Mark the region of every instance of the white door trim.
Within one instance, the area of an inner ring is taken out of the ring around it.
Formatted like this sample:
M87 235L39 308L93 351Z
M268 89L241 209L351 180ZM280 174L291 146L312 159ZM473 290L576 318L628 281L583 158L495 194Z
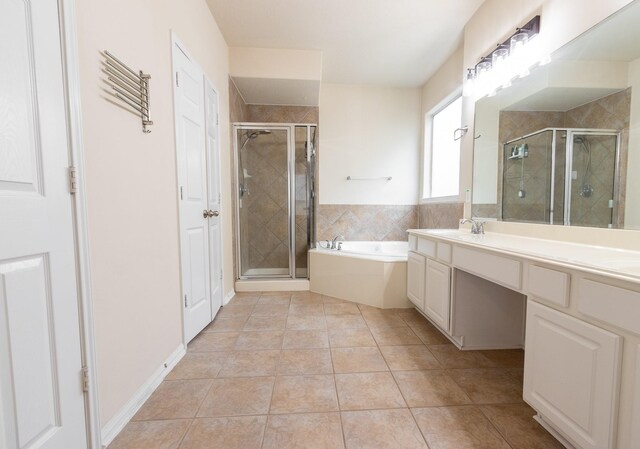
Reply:
M88 448L95 449L101 448L101 440L95 344L95 335L91 286L90 253L87 223L87 210L86 181L84 157L82 111L81 106L78 43L77 39L76 0L58 0L60 11L61 46L63 51L63 78L65 83L68 133L70 152L69 157L72 165L77 168L78 192L72 196L77 278L78 292L82 362L88 369L88 391L85 395L85 411L87 423Z

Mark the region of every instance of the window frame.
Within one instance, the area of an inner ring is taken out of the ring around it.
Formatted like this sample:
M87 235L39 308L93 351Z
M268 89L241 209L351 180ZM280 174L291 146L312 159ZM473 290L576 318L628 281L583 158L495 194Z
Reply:
M460 161L458 165L458 190L456 194L444 196L432 196L433 150L434 141L433 143L434 134L433 129L434 121L434 117L453 103L458 100L462 100L460 121L462 122L464 110L464 100L462 88L458 88L446 97L433 108L425 113L423 122L424 132L422 155L422 175L420 199L420 204L431 203L447 203L459 201L461 193L460 181L462 161L462 146L460 141L459 149Z

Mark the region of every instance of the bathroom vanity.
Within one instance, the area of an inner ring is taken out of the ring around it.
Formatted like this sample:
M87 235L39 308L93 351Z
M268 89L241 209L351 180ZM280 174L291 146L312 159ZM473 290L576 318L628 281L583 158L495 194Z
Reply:
M468 229L454 230L409 230L409 251L407 271L407 295L416 307L460 349L502 348L525 347L524 398L538 413L536 419L562 441L580 449L640 449L640 252L620 249L490 232L483 235L472 235Z

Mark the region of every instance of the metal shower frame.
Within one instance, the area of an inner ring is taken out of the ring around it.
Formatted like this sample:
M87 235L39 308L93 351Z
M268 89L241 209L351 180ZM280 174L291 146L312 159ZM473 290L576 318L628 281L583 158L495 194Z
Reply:
M552 135L551 175L550 180L550 214L549 223L554 224L555 173L556 171L556 150L557 132L566 132L565 174L564 181L565 192L564 199L564 210L563 225L570 225L571 199L572 186L571 185L572 177L574 141L573 135L589 135L602 136L607 135L616 137L615 159L614 166L614 178L618 176L620 167L621 132L617 130L613 129L575 128L545 128L505 142L502 144L502 158L504 161L505 150L506 146L514 142L524 139L546 132L551 131ZM614 201L612 211L612 223L616 221L619 206L617 201ZM614 182L614 186L613 195L614 199L619 197L619 187L618 183Z
M311 131L314 126L317 132L318 123L269 123L233 122L233 147L234 185L236 202L235 211L236 222L235 226L236 238L236 262L237 280L274 278L281 279L301 279L296 277L296 253L295 244L296 240L295 189L295 128L300 127L306 127L306 141L307 187L306 191L308 208L307 209L307 248L311 249L315 240L315 216L315 173L309 173L316 168L312 163L317 154ZM289 253L289 274L262 275L248 276L242 274L242 258L240 232L240 202L239 165L239 149L238 130L247 130L258 131L262 130L277 131L287 131L288 203L288 231ZM309 274L307 262L307 280Z

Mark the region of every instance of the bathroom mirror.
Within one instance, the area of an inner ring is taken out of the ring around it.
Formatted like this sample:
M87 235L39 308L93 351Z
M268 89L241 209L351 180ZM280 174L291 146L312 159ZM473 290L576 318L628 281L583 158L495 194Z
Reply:
M636 1L586 32L553 54L550 63L536 67L528 76L513 81L512 85L476 102L472 210L473 217L497 220L611 228L640 229L640 26L640 2Z

